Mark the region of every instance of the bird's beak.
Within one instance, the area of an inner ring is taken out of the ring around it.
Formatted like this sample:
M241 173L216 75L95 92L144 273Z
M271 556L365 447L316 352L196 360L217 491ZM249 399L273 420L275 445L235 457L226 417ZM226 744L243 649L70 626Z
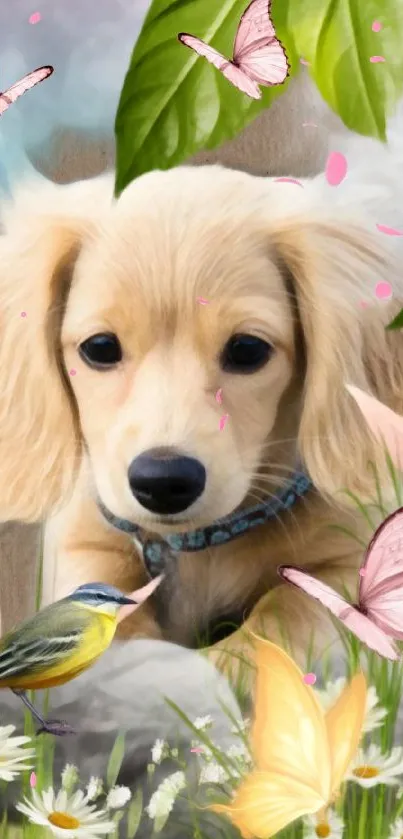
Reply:
M119 609L118 620L119 623L125 618L132 613L144 602L148 599L161 582L164 575L160 575L141 588L131 593L131 597L122 597L121 602L123 608Z

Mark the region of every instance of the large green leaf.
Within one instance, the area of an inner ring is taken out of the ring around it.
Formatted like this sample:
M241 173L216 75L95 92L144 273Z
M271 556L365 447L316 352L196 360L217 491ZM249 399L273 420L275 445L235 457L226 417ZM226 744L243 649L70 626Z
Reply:
M138 175L155 168L166 169L183 162L199 149L213 148L234 136L285 90L288 84L262 89L262 100L253 100L235 88L211 64L177 41L178 32L185 31L198 36L229 57L232 56L234 38L241 15L247 5L247 0L154 0L133 53L121 95L115 124L117 161L116 190L118 194ZM288 58L295 72L300 68L291 40L284 32L284 0L273 0L274 16L277 33L286 47Z
M347 127L357 132L384 140L386 119L403 88L403 7L402 0L298 0L284 0L287 27L293 38L297 52L311 64L310 71L322 95L329 105L341 118ZM383 28L378 32L372 32L372 22L379 19ZM385 63L370 63L371 56L384 56Z

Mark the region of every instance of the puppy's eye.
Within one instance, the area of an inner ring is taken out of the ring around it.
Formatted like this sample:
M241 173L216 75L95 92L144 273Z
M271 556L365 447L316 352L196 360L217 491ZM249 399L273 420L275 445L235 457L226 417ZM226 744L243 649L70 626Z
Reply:
M262 368L268 361L274 352L272 345L263 340L253 335L241 334L233 335L227 343L221 355L221 366L224 372L246 374L255 372Z
M90 337L81 344L79 348L79 354L84 361L91 366L98 369L109 368L119 363L122 359L122 351L120 343L118 339L114 334L108 333L101 333Z

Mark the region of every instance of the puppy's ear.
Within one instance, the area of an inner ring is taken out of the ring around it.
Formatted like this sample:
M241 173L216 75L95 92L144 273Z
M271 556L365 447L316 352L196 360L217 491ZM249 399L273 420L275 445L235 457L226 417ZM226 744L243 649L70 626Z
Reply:
M88 183L64 187L46 185L40 191L21 195L3 215L3 234L0 239L0 518L37 521L60 503L69 493L75 473L80 445L80 437L68 374L63 368L60 341L60 329L75 262L81 248L93 233L105 190L97 181L93 187Z
M271 235L282 269L286 271L305 343L306 359L306 374L303 407L299 433L299 450L311 478L320 492L334 496L339 491L347 488L365 498L374 493L374 481L369 462L375 463L381 474L385 474L386 463L383 451L365 426L359 411L344 384L353 384L373 394L395 410L403 410L403 350L401 337L384 329L394 312L400 310L403 284L394 259L379 248L374 235L341 222L300 219L283 223ZM391 283L395 293L394 302L388 305L376 299L375 290L377 283L386 280Z

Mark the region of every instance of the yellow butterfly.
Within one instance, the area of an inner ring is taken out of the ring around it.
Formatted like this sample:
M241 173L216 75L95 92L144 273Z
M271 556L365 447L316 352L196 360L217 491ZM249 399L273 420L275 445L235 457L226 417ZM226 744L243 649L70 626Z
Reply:
M288 655L273 643L257 638L256 643L256 658L257 672L255 702L255 715L251 736L251 747L255 768L241 783L231 803L212 805L210 809L226 815L240 831L244 839L268 839L298 818L325 810L334 800L360 742L366 707L366 680L362 673L357 674L345 688L331 709L325 714L312 688L304 683L302 672Z

